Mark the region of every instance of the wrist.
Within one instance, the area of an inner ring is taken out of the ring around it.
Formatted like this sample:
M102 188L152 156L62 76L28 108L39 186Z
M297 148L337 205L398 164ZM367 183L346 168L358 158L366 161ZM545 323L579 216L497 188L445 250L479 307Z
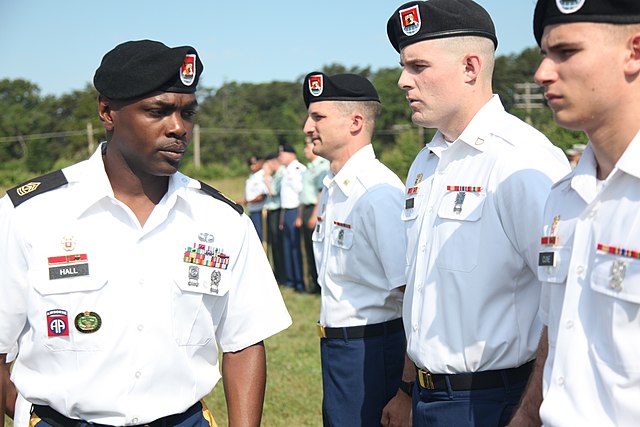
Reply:
M409 381L409 382L402 380L401 381L398 389L402 391L410 397L412 397L413 392L413 388L415 383L414 381Z

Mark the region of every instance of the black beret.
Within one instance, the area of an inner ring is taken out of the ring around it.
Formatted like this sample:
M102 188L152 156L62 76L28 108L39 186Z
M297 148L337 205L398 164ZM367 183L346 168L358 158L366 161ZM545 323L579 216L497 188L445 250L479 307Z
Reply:
M195 49L190 46L184 46L171 48L160 42L148 40L127 41L117 46L104 56L101 63L94 76L94 85L99 93L114 100L123 100L137 98L143 95L158 91L184 93L194 93L200 76L203 70L203 66Z
M534 16L534 34L538 45L540 45L545 26L562 23L583 22L626 24L640 23L640 0L539 0L536 6Z
M278 148L278 152L281 152L296 153L295 149L290 145L288 144L280 144Z
M303 84L303 95L305 104L308 108L310 103L320 101L334 100L335 101L375 101L380 102L378 94L372 83L364 77L354 74L338 74L329 76L321 72L311 72L305 78Z
M387 35L393 47L399 52L408 45L424 40L462 36L476 36L488 38L493 42L496 49L498 43L493 22L487 11L480 5L470 0L431 0L429 1L414 1L406 3L399 7L388 20L387 27Z

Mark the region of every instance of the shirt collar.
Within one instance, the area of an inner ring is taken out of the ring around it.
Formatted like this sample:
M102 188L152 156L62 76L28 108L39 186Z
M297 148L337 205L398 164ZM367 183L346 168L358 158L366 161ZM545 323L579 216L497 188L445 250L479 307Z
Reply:
M372 145L368 144L360 149L350 157L338 173L336 176L330 171L324 178L323 182L326 187L336 184L343 193L347 196L349 195L354 184L357 179L357 175L369 160L375 159L375 154Z
M640 130L632 140L613 169L619 169L624 172L637 178L640 178L640 163L637 161L640 157Z
M452 143L448 143L440 131L437 132L433 139L428 145L429 150L440 157L442 152L450 146L459 142L463 143L479 151L483 151L488 148L485 144L491 134L491 130L496 124L496 118L505 111L498 95L494 94L488 102L477 112L459 137Z
M79 193L76 214L79 217L92 206L106 198L114 200L115 198L111 184L106 173L102 154L106 143L102 142L90 158L85 161L67 168L62 169L69 184L76 186ZM161 203L170 203L178 197L186 200L187 188L192 188L199 189L201 185L196 181L187 177L179 172L177 172L169 177L168 190Z

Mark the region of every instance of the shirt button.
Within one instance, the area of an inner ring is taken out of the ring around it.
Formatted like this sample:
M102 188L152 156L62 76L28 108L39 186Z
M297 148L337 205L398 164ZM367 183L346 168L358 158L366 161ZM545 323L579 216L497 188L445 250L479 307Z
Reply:
M433 206L430 206L428 210L429 213L433 213Z
M138 419L139 418L136 417L132 418L131 422L133 423L131 424L138 424Z
M591 210L588 214L588 218L593 218L597 215L597 211L598 210L595 209Z
M426 250L426 245L422 245L420 248L421 252L425 252Z
M576 268L576 272L579 274L582 274L584 271L585 270L583 266L579 266Z
M413 330L416 331L418 330L418 325L419 324L415 323L413 325Z
M562 386L560 387L564 386L565 381L564 378L565 377L558 377L556 381L557 385Z
M138 280L138 284L140 285L144 285L145 281L143 278L141 278Z
M141 373L142 372L138 371L135 373L135 377L137 378L140 378L141 377Z
M419 282L416 286L417 291L419 291L420 292L422 288L422 284L420 283Z
M143 331L144 327L141 323L140 325L137 326L138 331Z
M568 320L566 323L566 328L569 329L573 328L574 324L572 320Z

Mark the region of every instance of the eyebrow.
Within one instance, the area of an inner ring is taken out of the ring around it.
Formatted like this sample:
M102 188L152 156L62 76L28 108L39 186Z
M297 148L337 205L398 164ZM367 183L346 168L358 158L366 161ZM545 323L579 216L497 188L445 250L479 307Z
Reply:
M545 48L543 48L539 51L543 54L550 51L556 51L565 49L570 48L577 48L582 46L582 43L578 42L560 41L553 44L549 45Z

